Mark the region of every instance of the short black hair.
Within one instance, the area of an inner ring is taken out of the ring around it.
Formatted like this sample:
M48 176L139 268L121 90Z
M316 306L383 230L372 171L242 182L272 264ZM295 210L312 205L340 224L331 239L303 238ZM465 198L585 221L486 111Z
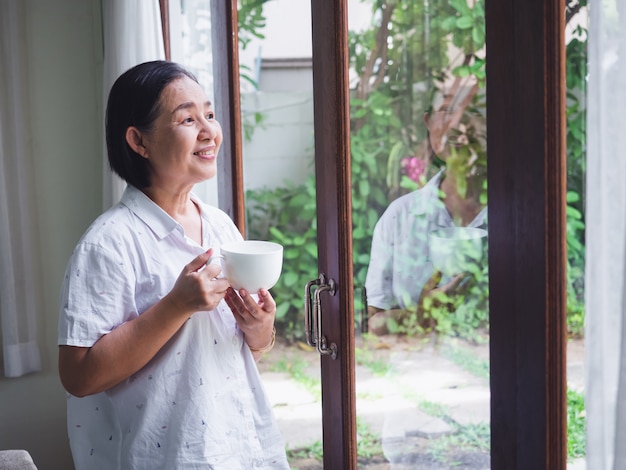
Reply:
M150 179L149 162L130 147L126 140L126 132L129 127L133 126L143 132L150 132L154 122L160 112L159 102L162 91L170 82L183 77L188 77L197 82L196 77L180 65L169 61L157 60L139 64L131 68L118 77L111 89L108 98L105 121L106 144L109 164L111 169L129 184L141 189L150 186Z

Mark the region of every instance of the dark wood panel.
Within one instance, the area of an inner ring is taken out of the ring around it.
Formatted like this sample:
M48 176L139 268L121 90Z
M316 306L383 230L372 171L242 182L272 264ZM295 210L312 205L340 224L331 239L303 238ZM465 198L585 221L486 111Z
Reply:
M565 213L564 28L564 6L562 1L548 2L541 0L486 0L487 40L487 81L490 303L491 345L491 397L492 469L566 469L565 428L566 411L565 352Z
M315 154L315 170L317 186L318 236L318 262L320 271L338 282L338 293L334 297L323 296L323 328L330 342L335 342L339 347L339 354L336 361L325 355L321 360L323 420L324 468L345 470L356 469L356 437L354 353L352 246L349 110L347 20L347 2L343 0L312 0L313 68L314 94Z
M171 49L170 30L169 7L169 0L159 0L160 11L161 23L163 38L165 57L166 60L171 60Z
M217 119L221 123L223 132L223 140L220 153L218 157L218 192L219 206L228 213L238 227L241 233L245 236L245 220L242 145L241 106L240 102L237 15L237 0L211 0L211 22L213 59L214 103Z

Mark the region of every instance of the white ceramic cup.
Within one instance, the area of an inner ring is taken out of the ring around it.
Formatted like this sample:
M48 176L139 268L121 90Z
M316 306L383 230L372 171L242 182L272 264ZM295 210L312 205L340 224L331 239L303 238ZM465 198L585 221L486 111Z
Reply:
M452 227L433 230L429 235L429 251L430 259L435 269L439 270L443 274L447 276L453 276L463 273L470 272L473 266L482 263L483 253L483 241L487 236L487 231L479 228L463 227Z
M283 256L283 247L279 244L273 242L257 240L245 240L227 244L221 246L219 255L211 257L209 264L216 258L221 258L222 273L234 289L238 290L243 288L252 293L256 293L261 289L269 289L275 285L279 278L282 270Z

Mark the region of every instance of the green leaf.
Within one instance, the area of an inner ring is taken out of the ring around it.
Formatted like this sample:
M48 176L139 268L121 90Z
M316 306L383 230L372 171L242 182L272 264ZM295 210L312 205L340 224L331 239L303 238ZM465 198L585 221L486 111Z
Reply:
M571 191L567 191L566 195L566 199L567 203L572 203L577 202L580 200L580 196L577 192Z
M369 194L370 190L370 184L368 180L364 179L358 181L359 191L362 196L366 196Z
M297 284L298 282L298 275L292 271L288 272L286 272L283 276L283 282L287 287L291 287Z
M474 21L473 17L469 16L462 16L462 17L456 19L456 26L460 29L469 29L473 27L474 25Z
M281 320L284 319L289 310L290 304L285 302L282 302L277 304L276 310L276 314L275 315L277 320Z
M314 240L310 243L304 246L305 251L309 254L309 255L315 259L317 259L317 245L315 240Z
M456 17L446 17L441 23L442 29L446 31L449 31L453 30L456 24Z
M472 38L475 44L479 47L481 47L485 42L485 30L484 25L483 25L478 24L473 27L472 32Z

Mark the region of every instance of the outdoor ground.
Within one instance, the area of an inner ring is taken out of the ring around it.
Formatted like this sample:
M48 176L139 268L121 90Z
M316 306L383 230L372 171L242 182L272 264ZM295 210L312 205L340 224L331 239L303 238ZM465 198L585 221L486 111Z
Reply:
M472 343L456 339L408 338L400 336L388 335L379 337L357 338L356 350L358 455L358 468L365 470L440 470L449 469L486 470L490 468L489 423L488 342ZM288 449L292 470L322 470L320 445L321 439L321 406L319 402L319 357L303 344L287 344L278 340L276 348L258 363ZM582 363L584 352L581 340L570 343L568 358L568 379L573 387L582 390L584 376ZM584 470L584 460L573 463L567 469Z

